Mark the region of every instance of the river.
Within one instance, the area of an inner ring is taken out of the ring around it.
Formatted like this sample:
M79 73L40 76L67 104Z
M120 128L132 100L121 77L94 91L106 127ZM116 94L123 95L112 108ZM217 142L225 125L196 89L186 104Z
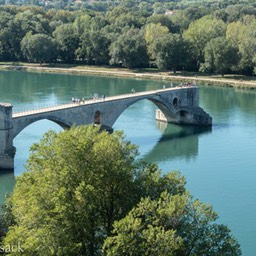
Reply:
M248 256L256 255L256 166L255 158L256 138L256 90L200 86L200 106L213 117L213 125L211 129L203 129L195 127L161 123L155 120L155 106L150 102L146 100L141 101L129 107L119 118L114 125L114 129L123 130L128 139L139 146L140 157L148 161L157 163L164 172L178 170L186 177L187 187L195 197L206 203L210 203L219 214L219 222L228 226L241 245L243 255ZM16 71L0 71L0 102L11 102L14 107L14 111L41 106L52 105L68 102L74 97L90 97L95 93L108 96L127 93L133 88L137 91L151 90L169 86L170 82L76 75L39 73ZM0 204L4 199L4 194L11 191L15 181L15 176L19 176L25 169L24 165L29 154L29 148L32 144L40 139L44 132L50 129L60 131L61 129L58 125L46 120L35 122L24 130L14 139L14 145L17 150L15 158L15 173L5 172L0 173Z

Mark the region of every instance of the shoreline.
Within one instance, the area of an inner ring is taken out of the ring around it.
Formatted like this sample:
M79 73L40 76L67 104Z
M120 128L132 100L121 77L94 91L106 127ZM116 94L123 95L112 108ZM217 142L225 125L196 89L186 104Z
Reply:
M233 78L217 77L190 76L179 74L174 74L170 72L163 71L155 72L143 72L136 70L129 70L114 68L105 68L84 66L70 67L54 67L35 65L14 65L2 64L0 66L0 70L19 70L33 72L63 73L73 74L88 75L107 76L129 78L145 79L154 80L172 81L181 82L196 82L197 84L201 84L210 86L213 85L218 86L238 88L251 89L256 89L256 81L252 80L238 80Z

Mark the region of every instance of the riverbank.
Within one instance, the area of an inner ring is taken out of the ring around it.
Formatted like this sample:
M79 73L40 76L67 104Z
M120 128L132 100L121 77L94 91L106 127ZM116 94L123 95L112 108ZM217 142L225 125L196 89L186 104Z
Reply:
M159 71L155 69L135 69L133 70L121 68L103 67L92 66L70 65L45 65L21 63L8 64L4 63L0 65L0 70L13 70L34 71L39 72L62 73L66 73L81 74L103 76L109 76L130 78L158 80L168 81L187 82L195 81L197 84L212 85L216 85L230 87L241 88L256 89L256 80L254 80L254 77L250 77L231 75L227 75L223 77L219 75L210 75L206 76L200 73L195 73L179 72L175 73L168 71Z

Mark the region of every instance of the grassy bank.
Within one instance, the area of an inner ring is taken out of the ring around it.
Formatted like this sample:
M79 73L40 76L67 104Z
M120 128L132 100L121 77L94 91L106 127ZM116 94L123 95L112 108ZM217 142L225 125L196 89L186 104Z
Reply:
M226 75L223 77L219 75L206 75L199 73L183 72L179 72L175 73L168 71L160 71L156 69L132 69L118 68L108 67L73 65L59 64L45 65L22 63L4 63L0 63L0 70L14 70L35 71L40 72L63 73L85 74L89 75L108 76L134 78L148 79L169 81L188 82L194 81L198 84L211 85L225 86L239 88L243 88L256 89L256 77L249 77L233 75Z

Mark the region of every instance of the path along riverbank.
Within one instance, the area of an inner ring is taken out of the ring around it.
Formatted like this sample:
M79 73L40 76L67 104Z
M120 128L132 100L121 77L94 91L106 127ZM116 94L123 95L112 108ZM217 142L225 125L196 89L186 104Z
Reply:
M241 78L233 76L222 77L220 76L211 76L189 75L184 75L180 73L175 74L171 72L158 72L154 71L154 72L139 70L132 70L116 68L109 68L81 66L60 67L50 66L46 66L34 64L28 65L10 65L2 64L0 66L0 70L13 70L34 71L41 72L62 73L85 74L89 75L106 76L124 77L128 78L147 79L168 81L187 82L196 82L197 84L212 85L225 86L230 87L241 88L256 89L256 80L251 79L247 77L245 78Z

